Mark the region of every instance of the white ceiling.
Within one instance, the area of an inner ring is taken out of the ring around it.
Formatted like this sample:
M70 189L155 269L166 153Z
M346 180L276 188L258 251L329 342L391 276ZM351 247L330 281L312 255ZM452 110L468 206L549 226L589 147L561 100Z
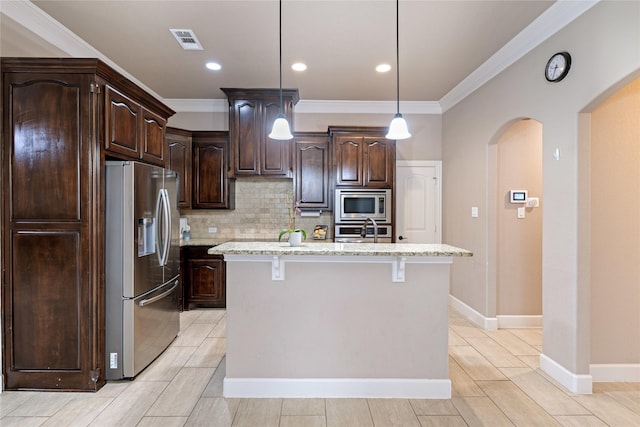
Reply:
M165 99L223 99L222 87L278 87L278 2L274 0L192 1L183 0L147 1L81 1L35 0L25 8L33 17L27 19L9 9L7 1L2 0L1 56L78 56L78 52L61 45L55 32L50 36L41 28L57 21L155 93ZM395 0L284 0L282 7L283 87L299 87L301 100L393 101L396 96L395 71ZM530 23L548 16L558 5L546 0L477 0L467 1L401 0L400 5L400 89L402 101L440 101L488 60L505 50L505 46L528 26L528 35L538 43L549 35L535 34ZM205 49L201 51L183 51L170 32L171 27L192 29ZM392 71L385 74L376 73L373 68L382 61L393 65ZM309 68L303 73L292 72L290 64L302 60ZM223 68L217 72L207 71L204 66L210 59L221 63ZM34 10L42 22L24 23L33 20ZM493 65L494 73L500 70L500 65Z

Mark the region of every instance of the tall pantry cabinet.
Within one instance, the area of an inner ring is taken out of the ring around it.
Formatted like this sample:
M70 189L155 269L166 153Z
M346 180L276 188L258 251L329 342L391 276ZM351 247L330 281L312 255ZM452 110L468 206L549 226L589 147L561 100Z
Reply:
M4 388L8 390L98 390L105 382L104 327L104 214L105 210L104 161L106 157L146 161L150 154L154 164L162 164L165 122L173 112L134 84L100 61L94 59L2 58L2 144L1 148L2 190L2 353ZM118 92L117 101L107 95ZM125 124L119 125L118 120L126 117ZM108 150L119 142L118 150ZM129 151L121 149L125 142Z

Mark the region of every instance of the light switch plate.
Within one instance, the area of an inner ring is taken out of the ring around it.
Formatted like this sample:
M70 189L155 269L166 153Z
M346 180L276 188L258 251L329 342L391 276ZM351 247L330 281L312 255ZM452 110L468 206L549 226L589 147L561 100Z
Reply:
M477 218L479 216L478 207L472 207L471 210L471 215L473 218Z
M519 219L521 219L525 218L525 207L519 207L517 210L517 218Z

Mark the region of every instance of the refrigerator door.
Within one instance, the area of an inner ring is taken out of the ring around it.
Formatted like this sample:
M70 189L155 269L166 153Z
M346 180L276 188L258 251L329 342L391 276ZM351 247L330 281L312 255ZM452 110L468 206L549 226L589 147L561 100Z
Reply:
M176 280L134 299L123 300L123 321L124 327L122 333L122 358L119 369L113 369L112 378L132 378L139 373L164 351L177 335L179 331L179 312L176 308L178 303L179 282Z
M107 308L106 325L106 353L105 375L107 380L119 380L125 378L133 378L139 373L164 351L177 335L179 328L179 312L175 309L177 302L179 286L177 281L160 287L134 299L111 299L111 307Z
M164 282L170 281L179 275L180 263L180 241L179 218L180 216L178 208L178 190L177 173L166 168L164 171L164 182L163 187L166 193L166 200L168 204L166 214L169 220L168 241L168 250L166 256L166 260L164 264Z
M163 251L163 238L169 218L162 214L162 209L164 169L150 165L135 162L131 162L128 166L133 169L133 174L126 174L134 180L125 184L125 189L133 190L133 210L129 219L125 218L125 222L130 221L135 227L132 237L125 236L125 240L131 241L135 249L133 258L132 256L134 281L125 281L124 294L125 299L135 297L165 283L162 261ZM130 196L125 196L125 200Z

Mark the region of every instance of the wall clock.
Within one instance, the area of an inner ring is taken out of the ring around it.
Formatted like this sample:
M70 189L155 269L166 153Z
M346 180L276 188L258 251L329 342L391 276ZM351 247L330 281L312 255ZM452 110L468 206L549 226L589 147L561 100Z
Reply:
M569 71L571 64L571 55L567 52L559 52L552 55L552 56L547 63L545 69L545 76L548 82L558 82L565 78Z

